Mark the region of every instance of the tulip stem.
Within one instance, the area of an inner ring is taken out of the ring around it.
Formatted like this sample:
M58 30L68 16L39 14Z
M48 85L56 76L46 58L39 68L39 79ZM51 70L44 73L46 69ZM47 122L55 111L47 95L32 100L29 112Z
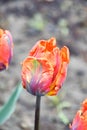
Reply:
M34 125L34 130L39 130L39 123L40 111L40 102L41 96L37 96L36 99L36 103L35 116L35 125L34 123L35 127Z

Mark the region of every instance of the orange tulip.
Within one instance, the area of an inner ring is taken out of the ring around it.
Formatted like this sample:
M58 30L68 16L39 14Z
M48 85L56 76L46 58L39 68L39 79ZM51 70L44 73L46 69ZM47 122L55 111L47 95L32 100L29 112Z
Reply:
M4 70L4 69L8 68L8 66L10 62L11 58L13 54L13 42L12 37L9 31L8 30L4 30L0 29L0 71Z
M61 50L56 46L56 42L55 38L52 38L48 40L42 40L37 42L37 44L33 47L29 53L28 57L23 61L22 66L22 83L24 88L28 90L27 91L34 95L47 95L56 95L58 92L64 81L66 77L67 71L67 66L69 62L69 51L67 47L65 45Z
M77 112L75 117L71 126L70 125L71 130L87 130L87 98L82 104L82 108Z

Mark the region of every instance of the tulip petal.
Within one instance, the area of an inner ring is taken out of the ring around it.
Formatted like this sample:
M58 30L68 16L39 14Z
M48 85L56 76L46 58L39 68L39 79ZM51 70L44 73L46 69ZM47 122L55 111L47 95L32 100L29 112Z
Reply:
M25 88L34 95L37 93L41 95L42 93L42 95L46 93L48 93L46 92L50 89L48 88L51 82L53 75L53 71L51 65L45 60L40 60L42 59L38 60L40 59L36 60L36 59L32 57L27 57L29 58L26 58L22 64L22 76L23 84L24 88Z

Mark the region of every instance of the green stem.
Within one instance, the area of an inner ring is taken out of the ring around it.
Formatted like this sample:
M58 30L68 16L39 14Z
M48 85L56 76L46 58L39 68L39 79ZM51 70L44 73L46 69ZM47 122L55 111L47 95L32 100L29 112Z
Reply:
M37 96L36 99L36 103L35 116L35 123L34 130L39 130L39 123L40 111L40 102L41 96Z

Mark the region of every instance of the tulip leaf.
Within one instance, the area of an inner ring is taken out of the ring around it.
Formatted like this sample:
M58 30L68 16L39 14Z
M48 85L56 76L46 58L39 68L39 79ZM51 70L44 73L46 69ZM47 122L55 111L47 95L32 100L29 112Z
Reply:
M6 103L4 104L0 110L0 125L2 125L11 115L14 111L15 109L16 103L19 97L22 90L22 85L20 84L22 83L18 84L16 88L15 88L13 92Z
M69 123L69 119L68 118L63 112L64 111L60 111L58 114L58 116L62 122L66 125Z
M58 110L61 110L65 108L70 108L71 106L70 102L66 101L64 101L60 103L59 104L57 107Z

